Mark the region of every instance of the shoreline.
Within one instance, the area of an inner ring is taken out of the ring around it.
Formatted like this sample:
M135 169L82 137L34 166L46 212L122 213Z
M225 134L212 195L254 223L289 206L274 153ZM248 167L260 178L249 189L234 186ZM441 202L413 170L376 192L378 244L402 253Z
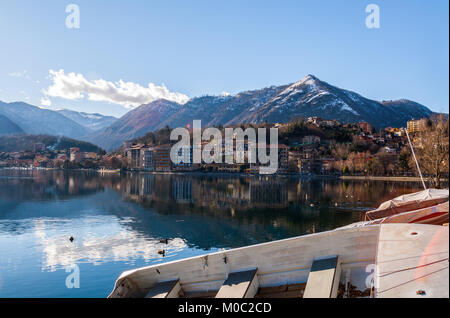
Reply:
M339 176L338 178L342 180L365 180L386 181L390 181L409 182L421 182L421 181L420 177L400 176ZM448 179L442 177L441 181L445 181L444 182L448 181ZM425 182L428 182L427 178L423 178Z
M347 175L343 176L337 175L323 175L286 173L282 174L264 175L239 172L212 172L190 171L149 171L125 170L117 169L111 170L89 169L71 169L49 168L31 168L33 169L17 167L0 167L0 170L18 170L27 171L38 170L47 171L51 170L74 171L87 171L96 172L100 174L111 174L134 173L152 174L173 175L214 176L256 177L273 177L315 179L325 179L348 180L373 181L383 181L406 182L419 182L421 181L420 177L412 176L365 176L355 175L357 176ZM442 178L441 181L447 182L449 178ZM427 178L423 178L425 182L428 182Z

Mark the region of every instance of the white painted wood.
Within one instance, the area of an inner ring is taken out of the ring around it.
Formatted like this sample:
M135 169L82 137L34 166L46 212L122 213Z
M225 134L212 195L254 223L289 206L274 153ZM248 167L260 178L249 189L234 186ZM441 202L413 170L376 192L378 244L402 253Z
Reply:
M209 254L206 267L204 255L137 269L125 272L121 275L116 283L115 288L126 278L133 282L145 297L146 292L159 281L169 280L175 277L179 277L181 286L184 291L192 292L210 290L219 290L228 273L250 268L258 268L258 276L260 287L272 286L276 285L276 274L283 282L294 283L305 282L314 258L322 257L330 255L339 255L342 264L362 262L374 263L379 225L341 230L336 230L287 239L245 247Z
M175 280L163 282L158 283L150 289L145 298L179 298L179 293L181 290L181 286L178 279L176 280Z
M376 282L375 297L448 297L448 245L449 239L447 227L417 224L383 224L363 227L341 229L235 249L209 254L207 260L202 256L131 270L123 273L117 281L110 297L144 297L152 287L159 282L179 277L180 288L185 292L193 293L200 292L217 292L231 272L241 271L251 268L258 268L257 280L260 287L276 286L306 282L314 259L331 255L339 255L339 261L347 279L361 290L367 288L367 281L373 273L367 270L368 265L376 265L375 282Z
M337 294L337 291L340 279L341 269L338 256L324 257L326 258L315 259L312 265L308 278L303 298L336 298Z
M449 232L448 227L418 224L385 224L381 225L377 255L377 269L375 275L376 280L375 297L382 298L386 297L391 298L415 297L419 298L428 297L449 297L449 270L448 266L449 252Z
M253 298L256 294L259 286L258 282L257 273L257 268L252 270L242 271L238 272L230 273L227 279L223 284L219 290L215 298Z
M121 281L121 282L117 284L114 290L109 297L110 298L130 298L139 297L142 293L139 289L137 285L132 282L132 280L126 278L122 280Z

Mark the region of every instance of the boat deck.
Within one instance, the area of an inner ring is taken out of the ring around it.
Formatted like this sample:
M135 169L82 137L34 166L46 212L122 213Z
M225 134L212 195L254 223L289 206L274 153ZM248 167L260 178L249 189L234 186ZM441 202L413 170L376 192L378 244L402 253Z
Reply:
M381 226L377 255L377 265L375 297L380 298L392 298L405 297L409 298L438 297L449 297L449 226L440 226L408 224L401 226Z
M448 266L449 252L449 226L442 226L418 224L378 224L357 228L341 229L218 252L202 256L142 268L126 272L120 276L110 297L143 297L148 296L162 298L175 297L198 298L220 297L225 298L273 298L342 297L346 298L363 297L449 297L449 270Z

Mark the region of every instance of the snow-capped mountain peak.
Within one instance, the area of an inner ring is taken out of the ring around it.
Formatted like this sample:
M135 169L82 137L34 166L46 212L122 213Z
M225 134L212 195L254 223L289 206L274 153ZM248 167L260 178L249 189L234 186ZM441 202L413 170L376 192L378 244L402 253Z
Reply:
M225 126L246 123L260 123L267 122L274 123L287 122L297 117L304 117L317 116L327 119L335 119L343 123L367 121L377 128L390 126L395 127L403 127L408 119L424 117L432 113L425 106L408 101L381 102L365 98L357 93L339 88L322 81L313 75L309 74L298 81L287 85L266 87L262 89L241 92L231 96L204 96L191 98L183 107L163 108L149 107L144 105L126 114L103 133L93 136L92 141L107 148L119 146L122 141L143 135L147 132L167 126L174 128L183 127L195 120L200 119L203 126L221 125Z

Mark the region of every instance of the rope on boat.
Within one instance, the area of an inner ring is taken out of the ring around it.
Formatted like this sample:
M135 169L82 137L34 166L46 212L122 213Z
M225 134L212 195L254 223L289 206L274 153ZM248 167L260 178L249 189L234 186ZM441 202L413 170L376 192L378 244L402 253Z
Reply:
M409 136L408 131L406 128L405 130L410 147L418 170L424 190L427 190L427 188L424 181L420 168L420 167L417 160L412 144Z

